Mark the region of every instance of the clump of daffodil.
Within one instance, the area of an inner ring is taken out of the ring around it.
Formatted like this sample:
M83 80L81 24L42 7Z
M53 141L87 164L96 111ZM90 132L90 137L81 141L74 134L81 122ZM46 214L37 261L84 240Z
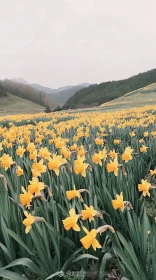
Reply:
M76 160L74 162L74 171L77 175L80 174L84 177L86 177L86 170L88 166L88 165L89 164L84 162L85 158L86 157L82 157L78 156Z
M146 181L148 180L143 180L142 178L141 184L138 184L138 189L141 193L141 190L143 192L143 196L147 196L146 195L150 196L149 190L151 186L152 185L148 182Z
M69 212L69 217L65 218L67 219L62 220L64 227L67 231L71 229L71 228L76 231L80 231L80 228L77 223L79 218L79 214L78 216L75 212L75 210L73 207Z

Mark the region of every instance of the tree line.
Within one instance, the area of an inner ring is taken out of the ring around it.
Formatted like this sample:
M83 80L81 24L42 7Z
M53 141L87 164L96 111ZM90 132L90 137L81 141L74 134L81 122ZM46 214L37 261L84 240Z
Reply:
M75 93L66 103L66 105L70 108L75 108L86 107L92 105L99 105L101 104L122 96L128 92L130 92L146 86L152 83L156 82L156 69L155 69L148 71L129 78L127 79L116 81L111 81L102 83L97 85L98 84L91 85L88 87L80 90Z
M6 91L5 90L2 85L2 82L0 80L0 99L2 97L6 97L7 95Z
M1 85L6 94L7 91L8 92L23 99L25 99L46 107L46 106L53 107L53 102L49 100L49 99L46 93L37 90L30 86L30 85L18 82L14 80L4 79L6 80L1 81Z

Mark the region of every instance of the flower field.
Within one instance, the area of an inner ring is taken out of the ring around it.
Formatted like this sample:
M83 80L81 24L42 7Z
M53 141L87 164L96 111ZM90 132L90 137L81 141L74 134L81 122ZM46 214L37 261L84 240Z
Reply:
M84 112L78 113L66 112L32 115L19 115L0 118L0 275L1 279L24 280L66 279L95 279L152 280L156 279L156 226L155 222L156 180L156 107L146 107L111 113L97 112ZM113 267L118 272L116 278L109 278L109 273Z

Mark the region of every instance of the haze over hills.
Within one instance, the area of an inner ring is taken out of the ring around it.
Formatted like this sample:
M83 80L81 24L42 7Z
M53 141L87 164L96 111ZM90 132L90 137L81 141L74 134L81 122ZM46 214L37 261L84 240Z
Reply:
M70 108L78 108L89 107L101 104L117 98L122 96L126 93L129 92L156 82L156 69L151 70L131 77L127 79L116 81L110 81L99 84L91 85L87 88L82 89L74 94L66 103L66 105Z
M17 106L14 104L21 104L21 100L18 100L17 97L26 101L22 102L24 107L27 103L23 103L30 100L29 107L33 108L32 104L42 111L46 107L52 111L55 109L57 110L63 108L81 108L94 107L102 104L110 101L115 99L115 104L119 104L122 103L124 108L124 102L128 102L131 106L135 106L135 102L133 104L132 100L137 102L142 98L144 98L144 104L147 101L151 103L156 95L155 87L147 91L146 89L146 94L142 95L142 88L146 87L151 84L156 83L156 69L151 70L123 80L106 82L99 84L90 85L85 83L74 86L67 86L56 89L48 88L37 84L33 86L28 84L25 80L21 79L6 80L0 81L0 102L2 108L2 101L5 102L5 106L7 106L7 103L13 105L13 109L15 106L18 114ZM127 100L127 96L125 95L127 92L134 93L128 97L129 99ZM137 91L137 95L133 94Z
M30 86L31 86L37 90L44 92L47 94L48 94L48 99L53 101L54 102L59 105L64 105L68 99L78 91L81 89L88 87L91 84L85 83L83 83L78 85L72 86L67 86L61 87L57 89L54 89L46 87L36 84L30 84Z
M30 84L30 86L31 86L37 90L42 91L48 94L52 94L53 93L54 94L64 90L66 90L74 86L66 86L55 89L47 87L37 84Z

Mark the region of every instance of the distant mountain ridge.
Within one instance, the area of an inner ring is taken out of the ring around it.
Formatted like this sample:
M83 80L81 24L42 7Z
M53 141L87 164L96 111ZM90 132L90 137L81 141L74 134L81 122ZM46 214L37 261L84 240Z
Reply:
M131 77L127 79L116 81L110 81L99 84L90 85L89 87L85 88L82 89L78 91L72 96L68 100L66 103L66 106L73 109L75 108L79 108L95 106L101 105L101 104L112 100L122 96L128 92L130 92L138 89L139 88L144 87L152 83L156 83L156 69L152 69L154 70L147 71Z
M81 89L88 87L91 84L85 83L83 83L78 85L72 86L74 85L61 87L57 89L54 89L37 84L30 84L30 86L39 91L45 92L47 94L47 98L50 100L54 101L56 104L60 105L64 105L68 99L72 96L78 91Z
M54 94L64 90L66 90L74 86L66 86L55 89L47 87L37 84L34 83L29 85L37 90L42 91L48 94Z

